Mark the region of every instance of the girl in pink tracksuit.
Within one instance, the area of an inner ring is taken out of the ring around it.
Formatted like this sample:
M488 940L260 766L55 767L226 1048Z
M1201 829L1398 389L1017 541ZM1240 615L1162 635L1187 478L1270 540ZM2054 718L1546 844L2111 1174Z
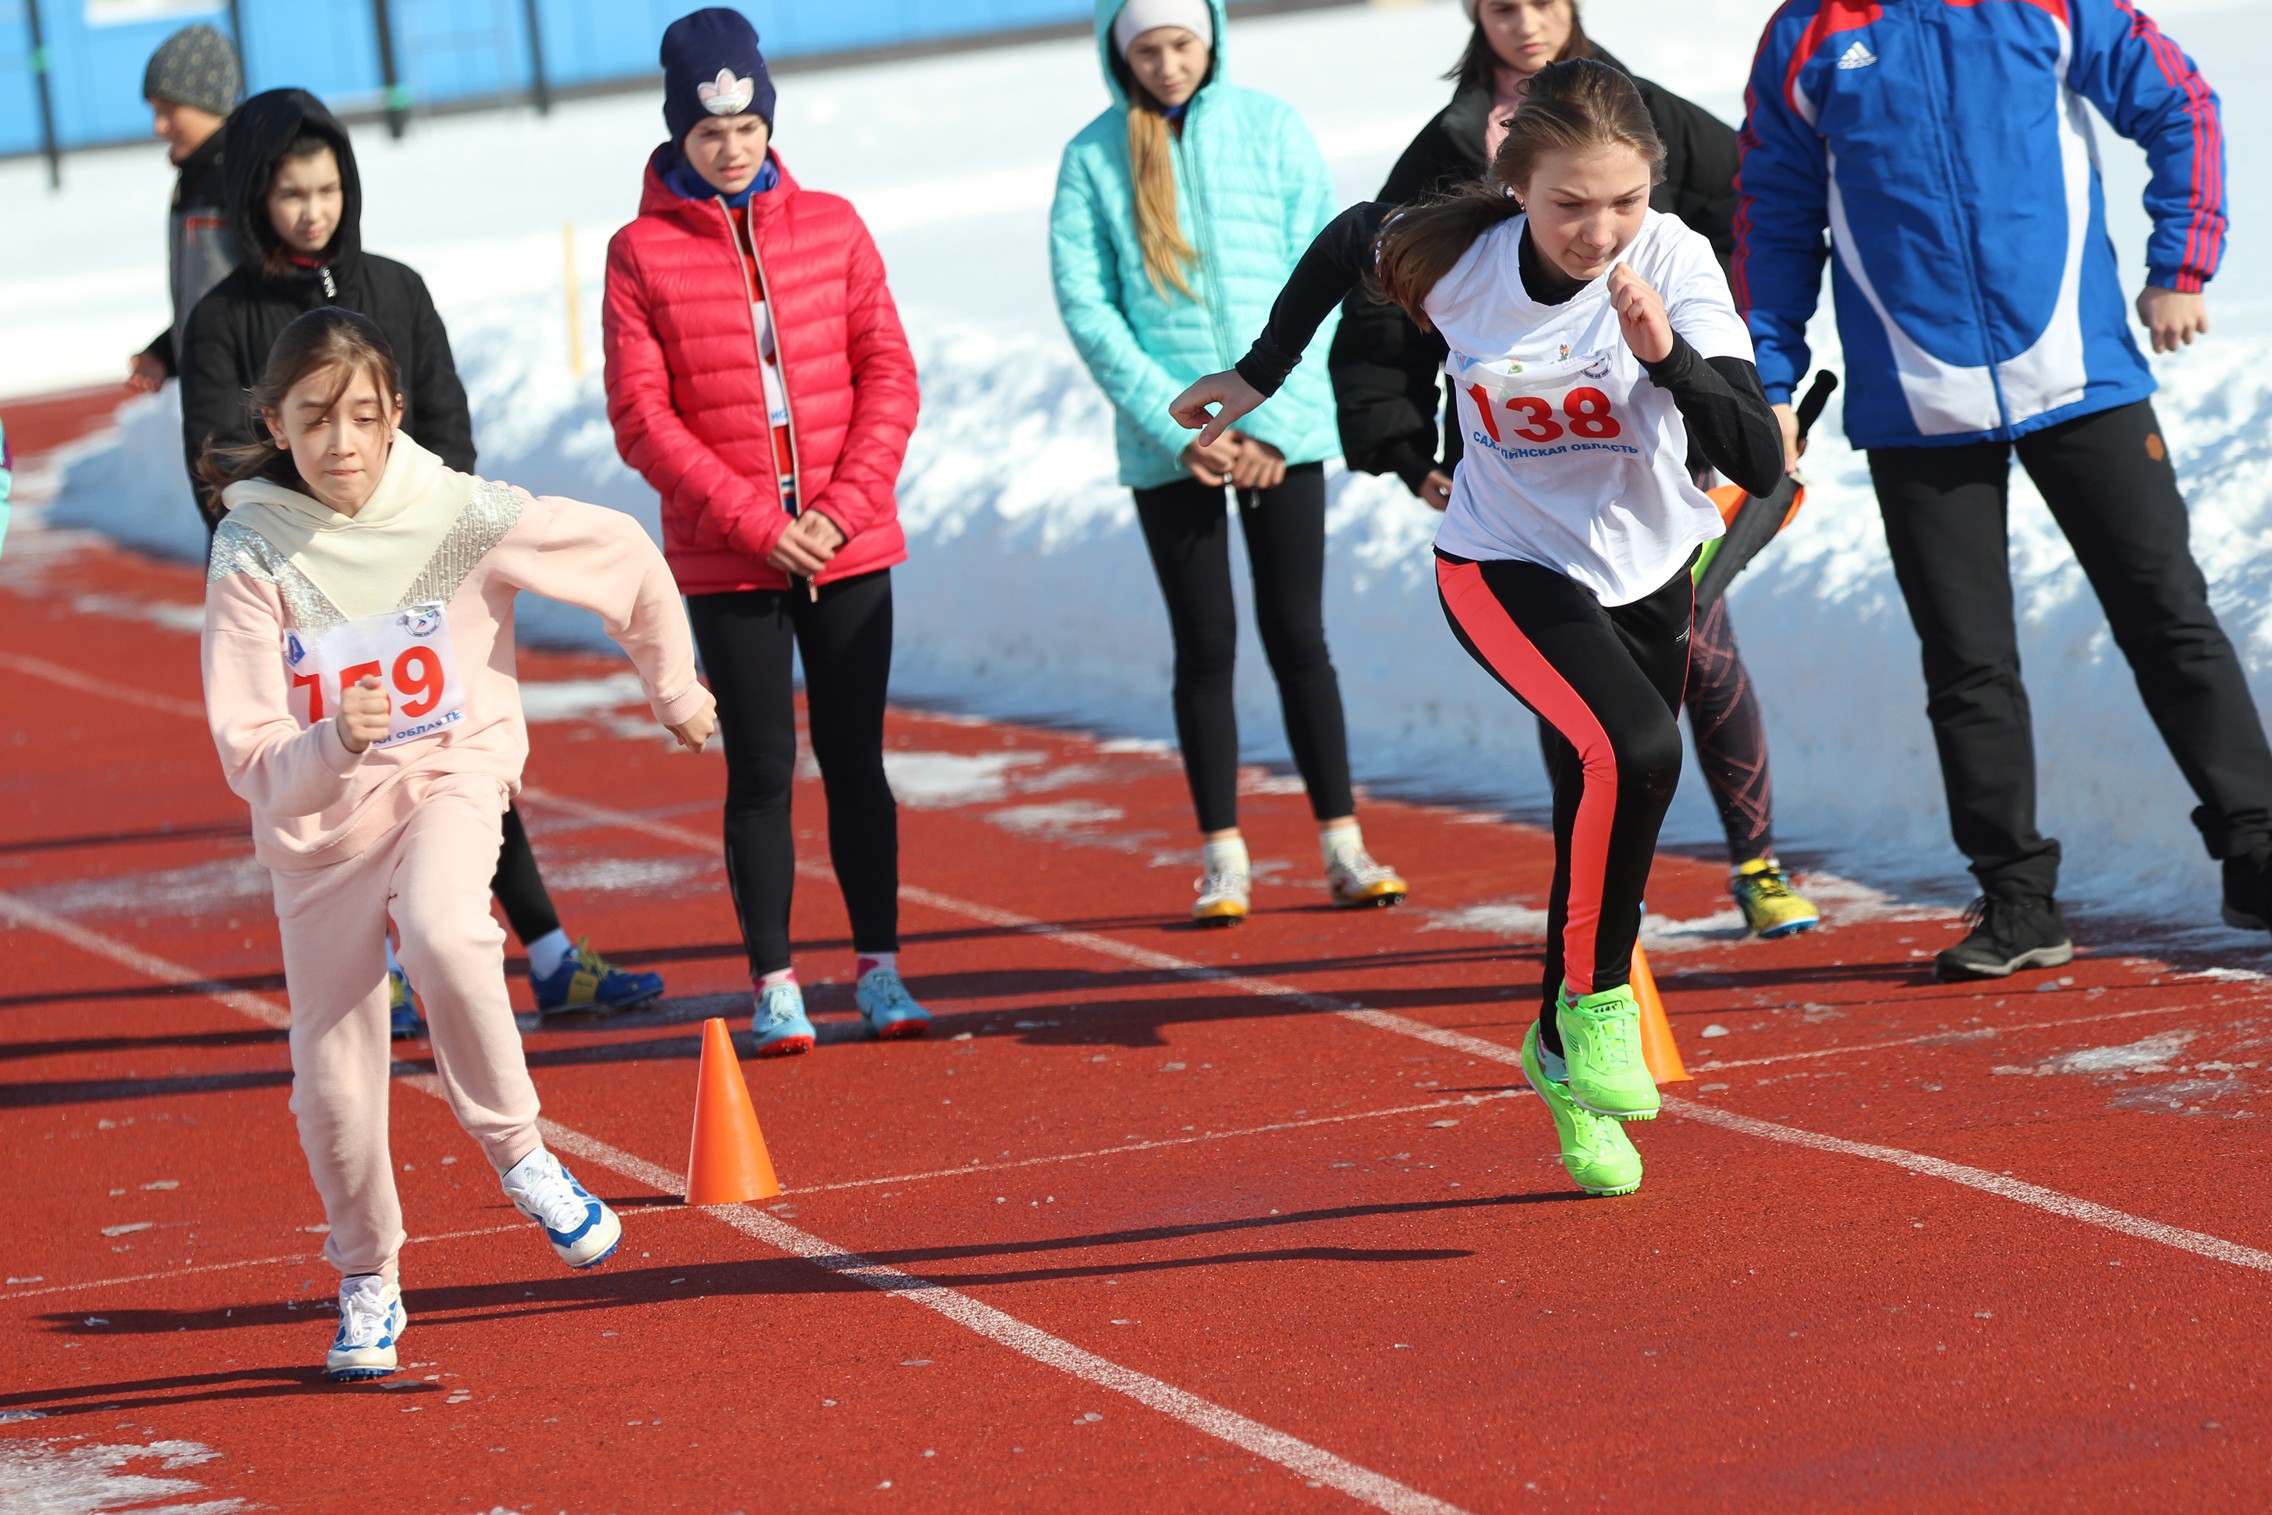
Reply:
M488 908L502 815L520 780L527 739L514 676L512 604L523 588L597 612L635 663L659 720L697 751L712 731L712 698L699 682L676 585L660 554L626 515L563 499L545 499L451 470L402 432L397 368L385 338L368 318L333 306L300 316L279 337L255 399L262 445L207 451L202 470L229 506L210 559L202 659L209 722L230 787L252 806L256 856L271 870L291 1008L292 1108L329 1226L324 1255L342 1274L339 1329L326 1363L334 1380L392 1373L405 1317L395 1271L404 1234L386 1133L391 1052L383 939L390 914L428 1006L437 1075L455 1115L499 1173L514 1205L539 1224L570 1267L593 1266L615 1248L622 1226L540 1143L537 1105L506 992L503 933Z

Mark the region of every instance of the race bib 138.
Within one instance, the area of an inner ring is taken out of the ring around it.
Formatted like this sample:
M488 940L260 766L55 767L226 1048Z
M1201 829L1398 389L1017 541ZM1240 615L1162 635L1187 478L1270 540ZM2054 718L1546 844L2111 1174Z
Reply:
M351 620L314 635L293 628L284 633L283 650L294 713L306 727L335 716L340 692L367 677L377 677L390 698L389 732L373 746L393 747L441 733L464 719L465 697L442 603L429 603Z

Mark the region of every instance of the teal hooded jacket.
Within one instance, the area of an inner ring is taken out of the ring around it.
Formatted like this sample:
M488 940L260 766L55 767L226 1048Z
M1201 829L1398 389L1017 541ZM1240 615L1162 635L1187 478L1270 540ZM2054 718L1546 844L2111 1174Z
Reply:
M1186 272L1197 302L1171 284L1164 296L1150 283L1138 243L1127 132L1128 102L1113 71L1112 26L1126 0L1096 0L1095 27L1100 61L1114 104L1075 135L1063 155L1050 218L1055 299L1078 353L1116 408L1120 482L1145 489L1187 477L1178 457L1192 436L1168 415L1168 402L1195 378L1231 367L1265 325L1270 308L1300 256L1338 208L1322 154L1294 109L1270 96L1223 81L1226 17L1223 0L1209 0L1215 32L1209 78L1190 102L1173 157L1179 225L1198 258ZM1277 395L1239 422L1240 430L1276 447L1290 463L1318 462L1337 453L1332 393L1322 364L1297 369Z

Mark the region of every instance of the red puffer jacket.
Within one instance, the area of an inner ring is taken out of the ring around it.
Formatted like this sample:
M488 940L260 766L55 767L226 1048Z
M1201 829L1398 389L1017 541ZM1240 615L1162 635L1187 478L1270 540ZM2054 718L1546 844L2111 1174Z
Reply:
M603 322L608 408L620 455L661 495L665 553L684 593L788 588L788 577L764 561L790 519L780 497L745 264L727 211L719 201L684 199L661 180L671 149L665 145L649 160L639 216L610 241ZM750 199L750 217L787 393L798 499L836 524L847 539L820 577L824 583L894 565L907 557L893 492L919 407L916 370L872 239L848 200L799 187L775 157L780 184Z

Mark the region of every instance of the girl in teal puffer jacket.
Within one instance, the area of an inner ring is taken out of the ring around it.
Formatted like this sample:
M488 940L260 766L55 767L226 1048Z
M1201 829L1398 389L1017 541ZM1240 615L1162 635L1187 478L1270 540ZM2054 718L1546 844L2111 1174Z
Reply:
M1334 213L1334 193L1319 149L1291 107L1222 81L1223 0L1097 0L1096 35L1112 106L1078 133L1064 152L1051 217L1055 296L1077 351L1116 408L1120 480L1131 487L1175 637L1175 719L1205 848L1195 919L1227 926L1248 914L1251 865L1237 825L1237 738L1232 676L1236 637L1224 488L1234 489L1253 574L1258 631L1280 692L1292 752L1311 799L1331 896L1342 905L1391 905L1405 898L1405 882L1367 856L1354 815L1341 701L1322 626L1325 497L1322 462L1334 452L1332 398L1324 375L1297 371L1282 390L1213 446L1197 448L1166 407L1185 384L1238 358L1238 334L1258 328L1301 254Z

